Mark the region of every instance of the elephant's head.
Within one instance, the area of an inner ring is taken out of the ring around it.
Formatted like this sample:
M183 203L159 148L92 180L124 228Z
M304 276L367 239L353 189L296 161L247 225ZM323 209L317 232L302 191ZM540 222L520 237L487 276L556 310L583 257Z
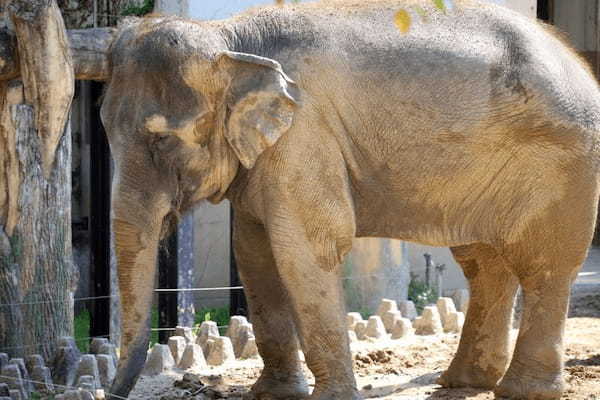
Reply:
M113 187L113 220L122 308L122 330L121 359L116 381L111 391L118 395L127 395L135 383L145 360L148 341L158 243L181 214L203 198L215 202L222 199L240 167L251 169L260 155L291 127L295 106L296 88L276 61L251 54L230 51L224 36L211 25L164 18L151 18L136 21L122 28L110 49L110 71L101 111L102 120L107 132L115 164Z

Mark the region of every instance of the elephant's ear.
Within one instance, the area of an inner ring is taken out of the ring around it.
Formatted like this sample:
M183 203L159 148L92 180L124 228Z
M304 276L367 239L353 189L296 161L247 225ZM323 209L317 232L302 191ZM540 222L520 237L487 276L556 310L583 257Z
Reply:
M294 82L284 73L280 64L274 60L254 55L227 51L219 56L218 64L229 72L231 82L226 96L230 114L226 124L225 137L244 167L248 169L252 168L261 153L274 144L291 127L295 110L297 106L297 89Z

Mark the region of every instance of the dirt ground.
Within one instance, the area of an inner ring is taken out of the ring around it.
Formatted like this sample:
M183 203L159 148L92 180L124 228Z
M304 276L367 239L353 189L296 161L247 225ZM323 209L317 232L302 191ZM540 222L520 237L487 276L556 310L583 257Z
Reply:
M470 389L444 389L434 383L440 374L447 368L458 345L459 336L455 334L445 334L441 336L414 336L409 339L371 343L360 342L353 345L354 363L358 385L365 399L406 399L483 400L494 399L493 392ZM594 282L574 286L566 334L566 356L565 377L570 387L564 395L563 400L600 400L600 285ZM235 361L228 369L219 367L206 371L197 371L203 383L212 386L227 398L240 398L260 374L261 366L258 360ZM178 399L205 399L220 398L213 395L189 395L194 390L174 388L175 381L180 380L183 373L173 372L167 375L151 378L142 376L130 398L142 400L151 399L173 400ZM584 272L585 277L597 274Z

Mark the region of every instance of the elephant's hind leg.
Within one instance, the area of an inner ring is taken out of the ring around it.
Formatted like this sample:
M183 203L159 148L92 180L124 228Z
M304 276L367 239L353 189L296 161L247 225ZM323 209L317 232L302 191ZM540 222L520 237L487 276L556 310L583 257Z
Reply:
M511 323L513 301L518 285L518 279L506 268L506 263L492 247L481 244L451 248L455 258L460 264L469 282L471 298L458 350L448 370L441 376L439 383L446 387L472 387L492 389L505 373L509 360L509 335Z
M276 269L269 241L262 226L245 220L241 214L236 214L234 233L234 246L237 264L249 305L251 319L256 335L257 346L264 363L262 374L252 388L250 397L254 400L302 399L308 396L308 386L301 368L297 335L288 296L283 287Z

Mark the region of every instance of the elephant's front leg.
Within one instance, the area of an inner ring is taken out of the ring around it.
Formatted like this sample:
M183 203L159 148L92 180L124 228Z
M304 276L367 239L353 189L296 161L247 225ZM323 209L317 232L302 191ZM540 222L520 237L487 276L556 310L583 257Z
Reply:
M343 301L339 263L341 258L351 248L351 237L335 235L340 232L332 221L326 222L317 215L313 214L312 222L307 224L295 223L286 217L273 222L269 227L269 232L279 273L290 298L294 310L307 365L315 377L315 388L309 399L316 400L355 400L360 398L353 373L351 356L344 315L345 307ZM353 230L350 225L347 230Z
M250 309L250 316L256 335L257 346L264 363L262 374L252 389L252 397L257 400L264 399L302 399L308 397L308 387L301 368L297 336L290 303L276 269L270 245L263 226L249 220L240 212L236 212L234 232L234 249L240 276L245 288L245 292Z

